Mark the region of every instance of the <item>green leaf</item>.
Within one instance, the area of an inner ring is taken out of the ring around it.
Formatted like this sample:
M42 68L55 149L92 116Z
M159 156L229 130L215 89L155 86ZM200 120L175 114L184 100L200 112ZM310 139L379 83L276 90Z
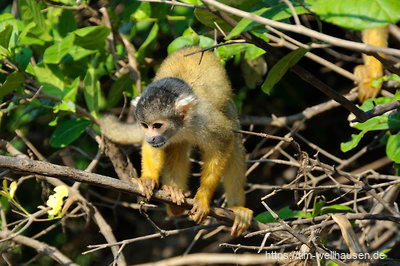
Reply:
M279 1L268 1L270 6L271 7L264 7L259 9L252 12L252 14L258 15L263 17L269 19L276 21L283 20L292 17L292 12L286 3ZM230 40L236 37L242 33L257 28L265 28L265 26L246 18L242 18L225 39ZM304 14L309 12L297 1L291 0L291 2L297 14Z
M2 208L5 213L9 213L8 212L10 209L10 205L9 201L7 197L2 195L0 198L0 203Z
M248 44L244 43L245 44L233 44L221 46L217 48L217 52L219 56L223 58L224 60L228 60L233 57L248 49L251 45L252 44Z
M201 35L199 35L200 40L198 45L200 46L198 47L209 47L213 45L214 44L214 40L211 38Z
M73 43L76 35L70 34L68 36L64 38L61 42L56 43L50 46L44 51L43 58L43 62L47 64L55 64L59 63L64 56L69 50Z
M388 122L389 128L391 131L396 130L400 130L400 114L397 110L396 112L392 113L388 116Z
M0 46L4 49L11 49L15 47L18 39L18 30L17 21L13 15L6 13L4 14L0 14ZM12 31L10 35L9 34L9 27L11 27ZM8 43L7 41L8 38Z
M59 18L59 22L57 26L59 34L64 37L67 36L68 33L75 31L77 27L73 12L70 10L63 9L63 10L60 17Z
M321 210L324 206L326 202L325 197L322 196L321 198L314 198L314 201L312 213L312 217L316 217L316 216L320 215L321 211Z
M58 148L62 148L68 145L78 138L85 130L87 126L91 125L91 121L81 117L75 119L66 121L60 124L53 133L50 139L50 145L53 147Z
M186 36L181 36L173 40L169 45L167 49L168 53L169 54L186 46L191 46L193 45L201 47L209 47L213 45L214 44L214 40L208 37L201 35L194 36L192 35L184 35Z
M112 107L116 104L118 103L122 96L122 92L125 91L129 90L133 85L134 83L130 76L128 72L127 74L123 75L116 80L112 86L108 94L107 99L107 109L111 108Z
M75 0L53 0L53 2L58 3L69 6L72 6L77 5L77 1Z
M373 109L375 106L376 105L385 104L393 101L393 98L391 97L378 97L380 98L370 99L367 100L361 105L360 109L364 111L368 111Z
M29 64L33 53L31 49L27 47L24 47L17 53L15 59L19 67L22 71L25 71L28 65Z
M370 119L363 123L356 123L354 126L354 128L356 128L360 130L372 131L375 130L385 130L389 129L388 118L388 114L386 114L376 117L374 117Z
M365 134L368 130L364 130L357 134L351 134L352 140L344 143L341 143L340 147L342 152L346 152L349 151L357 146L361 139Z
M89 50L77 45L73 45L75 38L75 34L68 34L62 41L48 47L45 51L43 57L43 62L49 64L54 64L63 63L71 61L76 61L82 58L91 54L96 53L96 50Z
M388 253L393 249L389 248L387 249L386 249L379 251L379 254L381 258L388 258L387 252Z
M199 22L200 21L203 24L210 28L217 29L216 23L223 31L224 31L228 32L232 30L232 27L223 20L216 15L205 9L202 9L196 8L194 12L195 16Z
M9 47L9 43L13 32L13 28L12 25L6 25L6 27L4 29L0 30L0 46L1 46L7 49Z
M150 18L151 16L151 7L150 3L146 2L142 2L140 5L140 6L131 16L132 20L140 21L144 21Z
M389 136L388 141L386 147L386 153L388 157L396 163L400 163L400 131L398 134L392 135Z
M33 45L44 46L46 42L34 36L33 37L29 36L28 35L32 29L36 27L36 23L32 21L28 25L24 25L20 34L19 35L18 43L20 46L23 45Z
M320 215L323 215L329 213L343 213L354 212L354 210L350 207L345 205L335 204L334 205L330 205L322 208Z
M90 67L88 70L84 79L84 96L86 103L87 106L90 112L93 116L97 117L99 109L99 102L100 86L100 82L96 79L95 70L94 68Z
M287 206L281 209L277 212L276 213L280 218L284 220L297 217L296 216L296 212L292 210ZM277 221L273 218L272 214L267 211L259 214L254 219L262 223L269 223Z
M97 51L95 50L89 50L79 46L74 45L72 46L71 46L67 53L64 56L61 61L61 63L63 63L73 61L77 61L89 55L97 53Z
M35 26L28 32L43 41L47 42L52 40L52 38L48 32L47 26L46 26L44 18L40 11L39 7L35 0L18 0L19 14L21 18L25 25L27 25L34 21Z
M308 50L301 47L291 52L285 56L274 65L269 72L268 71L267 77L261 88L265 93L269 94L273 87L279 82L286 72L300 60L308 51Z
M188 46L195 45L194 40L192 36L186 35L188 36L182 36L178 37L175 39L169 44L167 49L168 53L169 54L182 48L186 46Z
M182 36L192 36L194 41L194 43L198 44L200 41L199 35L190 27L188 27L182 34Z
M8 186L7 180L5 179L4 178L2 183L3 185L3 191L6 192L6 195L9 195Z
M52 195L50 195L46 203L47 206L52 208L48 211L49 218L51 219L57 216L61 215L61 211L63 204L63 199L68 196L68 189L65 185L61 185L54 188L55 193Z
M254 45L251 45L246 49L245 58L249 60L253 60L266 53L264 50Z
M62 93L64 90L64 76L58 66L41 62L33 67L37 81L43 86L43 91L48 94L49 94L58 98L62 98Z
M74 31L75 36L76 35L74 43L75 45L80 46L86 49L93 50L100 50L104 49L105 45L105 41L111 31L108 27L102 26L89 26L91 27L87 27L79 29Z
M310 8L324 20L337 25L357 30L362 30L368 28L379 28L389 23L397 23L400 19L400 5L398 0L321 0L315 1L306 0L306 3L311 4Z
M341 144L341 148L342 152L346 152L356 147L362 138L368 131L379 130L387 130L393 128L400 128L400 119L399 115L391 115L392 119L388 114L385 114L380 116L372 118L363 123L357 123L354 127L362 131L357 134L352 134L352 140Z
M74 82L70 85L72 86L67 87L63 93L62 101L56 104L53 108L53 112L56 113L60 111L65 111L73 113L77 112L76 111L76 107L75 103L76 99L76 95L78 91L79 86L79 77L74 80Z
M18 186L16 181L14 181L10 184L10 188L9 192L11 199L13 199L15 195L16 189L17 191Z
M142 44L136 53L137 60L141 62L144 60L146 50L155 40L158 35L159 27L157 23L154 23L154 24L149 34L146 39Z
M25 79L24 75L20 72L14 72L9 75L8 75L6 80L2 86L0 88L0 103L2 99L2 98L8 94L19 89L23 87L25 83Z

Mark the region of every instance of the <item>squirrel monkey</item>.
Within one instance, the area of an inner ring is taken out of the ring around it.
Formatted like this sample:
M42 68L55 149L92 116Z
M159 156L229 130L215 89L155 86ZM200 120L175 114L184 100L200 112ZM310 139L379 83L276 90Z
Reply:
M383 76L383 68L382 64L379 60L374 57L363 54L364 65L359 65L355 67L354 72L355 75L362 79L358 85L358 95L360 102L364 102L367 98L375 98L378 94L381 88L381 84L378 88L374 88L371 86L374 79L378 78ZM380 28L376 28L366 29L362 31L362 41L367 44L383 47L387 47L388 35L388 26Z
M206 218L210 211L210 203L214 192L222 177L228 205L235 215L235 220L231 230L231 235L240 235L250 226L253 214L252 210L244 207L245 201L244 185L246 180L245 173L245 152L242 142L241 135L232 131L240 127L235 106L231 98L231 86L224 68L212 52L198 53L185 57L185 55L199 50L199 47L186 47L173 53L164 60L157 73L154 80L141 95L137 103L135 113L137 120L137 124L126 124L119 122L114 116L105 116L101 122L101 131L108 138L115 142L123 144L135 144L142 141L142 173L138 183L143 195L149 199L153 193L154 188L159 185L159 177L162 176L163 188L178 206L167 206L168 215L179 215L184 211L180 207L188 193L186 193L190 167L189 156L192 145L201 149L203 162L201 175L200 186L195 194L193 207L190 211L190 216L196 223L200 223Z

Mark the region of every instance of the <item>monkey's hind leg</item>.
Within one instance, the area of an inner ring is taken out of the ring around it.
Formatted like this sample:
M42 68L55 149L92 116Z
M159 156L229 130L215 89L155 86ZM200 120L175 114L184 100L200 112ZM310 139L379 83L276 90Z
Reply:
M244 188L246 180L245 172L246 170L245 157L245 153L244 148L241 142L241 139L238 134L235 139L234 149L228 164L224 173L223 182L227 200L228 207L232 210L235 215L235 219L233 225L231 229L231 235L238 236L245 232L251 224L253 215L253 211L245 207L245 195Z
M163 182L164 183L163 188L171 197L172 201L178 205L167 205L167 212L169 216L173 216L182 215L184 212L186 210L178 206L184 202L184 198L190 196L190 192L187 191L187 183L189 175L190 166L189 155L191 148L189 144L173 144L169 145L166 149L166 155L164 167L162 174Z

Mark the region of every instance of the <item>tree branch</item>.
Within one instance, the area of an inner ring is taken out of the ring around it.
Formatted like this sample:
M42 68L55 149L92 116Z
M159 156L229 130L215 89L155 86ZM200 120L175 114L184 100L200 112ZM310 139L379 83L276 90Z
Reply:
M256 22L283 30L297 33L329 43L336 46L341 47L360 52L367 53L379 52L395 56L400 56L400 50L398 49L374 46L363 43L345 40L318 32L301 25L294 25L280 22L269 19L247 12L226 5L214 0L202 0L202 2L215 7L226 12L243 18L247 18L251 20Z
M83 171L73 168L53 164L45 162L22 158L18 158L6 156L0 156L0 168L8 169L17 173L34 174L66 180L82 182L121 192L131 193L138 196L142 196L137 184L133 182L128 182L102 175ZM209 215L228 223L232 224L235 218L234 214L227 209L216 207L212 207ZM170 204L174 204L168 194L162 190L156 190L153 195L152 199ZM253 230L267 230L271 228L267 225L263 224L253 219L250 229ZM187 198L181 207L188 209L191 209L193 205L193 199ZM282 239L277 235L271 235L271 239Z

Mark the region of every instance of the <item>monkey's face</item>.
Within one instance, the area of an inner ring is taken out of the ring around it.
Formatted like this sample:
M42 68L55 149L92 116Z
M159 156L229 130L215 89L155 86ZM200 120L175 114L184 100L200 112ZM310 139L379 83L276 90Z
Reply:
M165 121L159 120L156 121L152 123L139 122L142 128L145 133L145 136L146 142L155 148L160 148L164 146L167 142L169 138L171 135L171 128L170 130L169 125L170 124Z
M189 119L189 118L196 103L196 98L191 88L182 80L175 78L166 78L152 82L142 94L137 102L135 111L136 117L145 133L145 139L153 148L160 148L164 146L179 133Z

